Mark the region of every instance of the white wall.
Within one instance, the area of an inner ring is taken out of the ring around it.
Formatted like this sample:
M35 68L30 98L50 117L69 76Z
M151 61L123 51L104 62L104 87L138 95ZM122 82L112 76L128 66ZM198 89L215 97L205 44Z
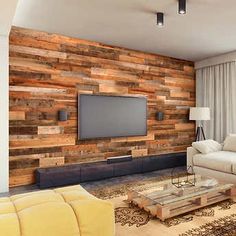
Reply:
M0 0L0 193L9 191L9 34L11 29L13 17L14 17L18 1L19 0Z
M3 192L8 192L9 188L9 88L9 43L8 36L0 36L0 193Z

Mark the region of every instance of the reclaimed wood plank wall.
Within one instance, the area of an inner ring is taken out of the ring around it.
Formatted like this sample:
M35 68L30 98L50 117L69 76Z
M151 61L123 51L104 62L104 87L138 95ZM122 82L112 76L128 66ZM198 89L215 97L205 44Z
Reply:
M192 62L105 45L98 43L15 27L13 27L10 36L10 82L9 86L10 92L10 186L16 186L34 183L34 170L39 167L62 165L72 163L91 162L105 159L111 156L130 154L132 150L140 149L141 153L155 154L185 151L192 141L194 136L194 123L188 121L189 106L195 106L195 74ZM142 95L146 95L148 99L148 135L144 137L135 137L106 139L83 141L78 141L77 132L77 93L98 93ZM57 114L60 109L68 109L70 116L67 122L59 122ZM162 121L158 121L154 118L157 111L163 111L166 118Z

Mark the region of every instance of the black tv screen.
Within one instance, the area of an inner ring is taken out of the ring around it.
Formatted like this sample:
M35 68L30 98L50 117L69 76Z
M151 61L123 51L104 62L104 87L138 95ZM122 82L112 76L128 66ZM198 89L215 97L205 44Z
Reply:
M79 137L81 140L88 139L102 138L117 137L140 136L147 135L147 101L145 97L131 97L99 95L90 95L80 94L79 97Z

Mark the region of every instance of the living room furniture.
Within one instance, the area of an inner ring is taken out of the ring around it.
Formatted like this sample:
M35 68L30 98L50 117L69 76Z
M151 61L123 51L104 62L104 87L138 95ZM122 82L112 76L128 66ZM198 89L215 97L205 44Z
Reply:
M154 188L150 188L145 190L139 187L128 190L128 201L134 204L148 212L154 216L157 217L163 221L169 218L188 212L229 199L236 195L236 187L232 184L224 183L220 183L216 180L200 176L196 176L196 185L187 187L180 189L175 187L171 182L171 180L164 181L156 184ZM212 183L217 185L211 185ZM184 180L185 177L181 178Z
M198 123L196 135L196 141L200 141L202 138L202 136L204 140L206 139L204 131L202 125L201 121L211 120L210 119L210 109L207 107L192 107L190 108L190 112L189 119L192 120L197 121Z
M223 151L212 152L205 154L201 153L196 149L192 147L188 147L187 150L187 166L192 166L195 173L198 174L206 176L210 176L218 179L223 181L227 181L227 182L236 184L236 152L221 150Z
M17 195L5 198L0 198L0 235L5 236L64 236L68 235L79 236L115 236L114 221L114 209L112 203L98 199L89 193L79 185L69 187L40 191Z
M83 182L92 181L115 177L126 175L141 173L164 169L177 167L186 165L186 153L182 153L165 154L159 155L155 155L143 157L137 157L132 159L128 161L117 163L111 162L113 163L108 164L107 161L102 161L90 163L77 164L45 168L40 168L36 170L36 181L37 185L41 188L45 188L61 186L76 184Z

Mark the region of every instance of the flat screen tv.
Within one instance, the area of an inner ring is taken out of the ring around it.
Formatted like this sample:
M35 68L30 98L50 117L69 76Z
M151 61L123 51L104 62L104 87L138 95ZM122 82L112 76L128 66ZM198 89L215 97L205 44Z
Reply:
M92 95L80 94L78 106L79 106L79 139L81 140L103 138L119 137L138 136L142 136L147 135L147 101L145 97L139 97L96 95Z

